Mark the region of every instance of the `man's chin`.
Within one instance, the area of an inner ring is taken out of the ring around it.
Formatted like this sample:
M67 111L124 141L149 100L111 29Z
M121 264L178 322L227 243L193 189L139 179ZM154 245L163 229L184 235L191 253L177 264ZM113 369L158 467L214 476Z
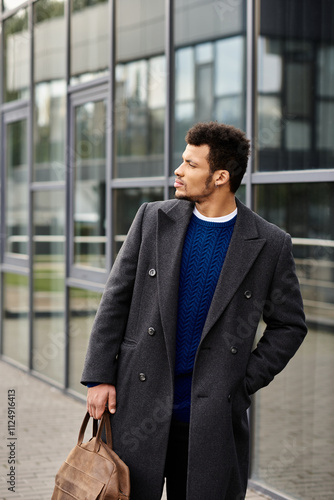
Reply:
M174 195L175 199L188 201L193 202L197 201L193 199L193 198L186 195L177 191L176 191Z
M187 199L186 195L182 193L177 190L176 189L174 196L177 199Z

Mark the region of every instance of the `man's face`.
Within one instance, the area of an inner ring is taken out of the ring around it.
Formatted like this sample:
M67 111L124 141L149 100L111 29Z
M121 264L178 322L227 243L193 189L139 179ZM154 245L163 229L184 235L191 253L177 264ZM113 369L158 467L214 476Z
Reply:
M210 170L209 164L207 159L209 154L209 145L194 146L188 144L182 156L183 161L179 167L175 170L176 179L174 185L176 191L174 196L178 199L183 199L200 203L209 200L215 188L215 183L213 179L213 175Z

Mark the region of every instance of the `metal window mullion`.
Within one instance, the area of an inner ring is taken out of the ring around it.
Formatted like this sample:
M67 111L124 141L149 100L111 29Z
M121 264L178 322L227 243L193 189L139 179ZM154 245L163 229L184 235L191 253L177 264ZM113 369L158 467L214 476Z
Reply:
M57 181L55 182L31 182L30 187L31 191L37 192L38 191L49 191L64 190L65 186L65 182L63 181Z
M257 47L259 30L260 6L260 0L246 0L246 63L247 67L246 98L246 134L251 140L251 155L249 160L248 173L246 177L246 204L249 208L253 208L252 183L252 173L256 166L257 158L257 152L254 145L256 145L257 127L256 93L257 89L257 67L258 62L257 57ZM255 451L254 440L255 415L254 408L255 404L253 404L248 411L250 430L250 458L249 477L252 477L252 465Z
M257 131L256 122L256 87L257 81L256 77L257 73L257 53L256 49L257 45L259 5L259 0L250 0L246 2L246 89L246 134L251 140L251 155L249 159L248 170L248 174L246 178L246 205L251 209L253 205L252 186L252 173L255 169L257 150L252 146L256 144L256 135Z
M30 100L28 99L19 99L15 101L11 101L2 104L1 109L3 113L9 113L13 111L21 109L25 109L29 104ZM1 82L3 80L1 79L0 79Z
M2 113L0 116L0 292L1 302L3 295L1 265L2 264L3 248L3 236L4 232L3 219L3 211L4 205L3 203L4 195L3 175L5 166L4 163L4 149L3 124ZM0 112L2 108L3 98L3 87L4 53L4 34L3 23L1 20L0 29L0 76L1 74L0 83ZM2 303L0 303L0 355L2 352Z
M27 122L28 136L28 184L29 194L28 201L29 205L28 210L29 217L28 226L28 247L29 269L29 345L29 359L28 363L30 372L33 370L33 325L34 307L33 284L33 209L33 196L34 196L32 188L33 178L34 152L33 151L33 130L34 108L34 26L33 22L34 14L33 9L35 4L31 3L28 8L28 27L30 34L30 71L29 84L30 88L29 97L29 102Z
M334 182L334 169L317 169L313 170L298 170L290 171L268 172L257 172L252 174L252 184L278 184L305 183L309 183Z
M1 168L0 177L1 175L0 184L1 191L0 202L0 211L1 209L0 218L0 266L2 263L4 258L5 238L5 192L5 172L6 168L5 161L5 146L6 136L5 132L6 128L4 122L3 114L1 117L0 133L1 143L3 146L0 151L0 162Z
M173 138L174 122L173 118L174 114L174 81L175 75L174 52L174 0L166 0L166 15L165 24L166 28L165 39L166 67L166 111L165 115L164 156L164 199L169 199L169 181L170 167L173 161Z
M0 295L1 299L0 310L0 355L4 354L3 353L3 327L2 329L3 321L3 307L2 307L4 299L3 296L4 298L3 291L4 293L3 280L3 273L1 267L1 262L0 264L0 271L1 269L0 276Z
M74 211L74 181L73 177L74 163L74 147L75 107L69 98L68 100L69 104L68 111L68 119L69 127L68 132L67 163L67 178L68 218L67 230L68 232L67 236L68 246L68 276L70 278L74 261L73 255L74 241L73 233L74 229L73 219Z
M102 76L104 77L97 78L86 82L80 83L73 85L72 86L70 82L68 85L67 91L69 95L74 94L79 94L85 92L85 91L90 92L94 95L94 92L95 88L99 88L103 86L107 86L109 83L109 76ZM70 60L70 55L69 58Z
M70 152L69 141L70 119L70 102L68 90L70 80L71 64L71 51L70 26L71 0L65 0L64 9L66 35L65 48L66 68L65 72L66 88L66 94L65 98L66 108L65 131L65 150L64 154L65 170L65 232L65 282L64 299L65 303L64 314L65 347L64 354L64 386L67 390L69 386L69 363L70 319L69 288L67 285L67 280L69 276L70 270L69 258L70 254L70 218L68 215L70 214L69 167L69 156Z
M151 178L147 177L139 178L124 178L114 179L111 181L111 185L112 189L132 188L151 187L165 187L166 183L166 177L153 177ZM169 185L169 180L167 177L167 185Z
M90 281L85 281L72 277L71 277L66 280L66 284L68 288L79 288L85 290L94 291L92 292L102 293L104 290L105 286L106 285L102 283L98 283Z
M107 238L106 249L106 260L107 272L111 269L113 258L113 201L112 179L114 170L115 154L114 156L115 146L115 133L114 112L114 108L116 93L115 77L116 57L116 0L110 0L110 58L109 62L110 66L109 75L109 90L108 94L106 142L107 146L107 159L106 182L106 234Z
M0 295L1 299L0 306L0 355L4 354L3 353L3 305L4 297L3 293L4 289L3 284L3 257L4 235L4 193L4 172L5 168L4 159L4 147L0 147ZM4 145L4 133L3 120L1 115L0 120L0 146ZM3 51L1 51L0 71L1 71L2 57ZM3 87L0 83L0 89ZM1 46L3 47L3 43Z
M76 107L87 103L88 102L94 102L106 99L106 97L108 94L109 90L108 86L104 80L104 85L98 85L84 89L79 92L73 92L69 93L69 109L72 107ZM72 125L70 119L69 121L69 129Z

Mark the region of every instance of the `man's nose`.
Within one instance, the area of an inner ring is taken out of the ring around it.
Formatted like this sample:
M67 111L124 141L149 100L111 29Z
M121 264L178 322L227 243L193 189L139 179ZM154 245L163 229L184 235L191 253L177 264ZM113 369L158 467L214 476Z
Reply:
M179 177L182 177L183 175L183 162L180 166L175 169L174 174Z

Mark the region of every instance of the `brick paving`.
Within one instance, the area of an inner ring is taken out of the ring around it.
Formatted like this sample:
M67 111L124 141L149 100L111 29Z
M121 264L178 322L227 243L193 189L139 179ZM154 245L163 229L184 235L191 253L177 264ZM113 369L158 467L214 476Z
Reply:
M334 334L329 332L320 332L311 329L299 351L286 368L268 387L263 389L256 395L255 416L255 461L253 465L253 475L258 476L263 482L293 498L304 500L334 500L334 393L333 389L334 371L333 355L334 351Z
M62 462L76 442L80 425L84 416L85 408L84 401L77 400L44 382L3 361L0 361L0 403L0 500L50 500L53 489L54 477ZM15 390L15 429L9 428L15 435L9 437L8 422L8 390ZM7 490L11 485L7 483L9 470L8 460L12 452L11 458L15 460L15 492ZM247 493L247 500L261 500L268 498L250 489ZM91 430L90 425L86 435L86 440ZM165 493L162 500L166 500Z

